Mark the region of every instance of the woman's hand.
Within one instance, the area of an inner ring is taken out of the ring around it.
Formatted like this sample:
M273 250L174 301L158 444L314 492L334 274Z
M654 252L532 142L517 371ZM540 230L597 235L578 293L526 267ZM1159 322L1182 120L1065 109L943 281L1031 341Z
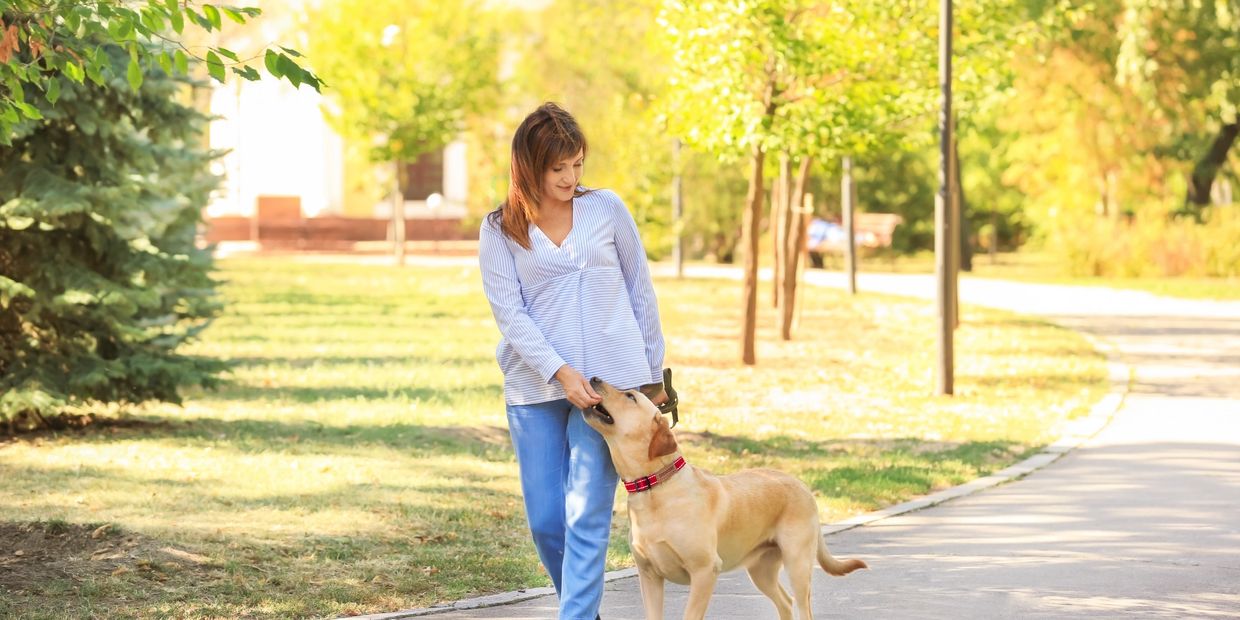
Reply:
M555 372L555 377L561 384L570 403L579 408L583 409L599 403L602 399L592 388L586 378L567 364Z
M640 386L638 389L644 395L654 404L658 406L668 401L669 397L662 382L657 382Z

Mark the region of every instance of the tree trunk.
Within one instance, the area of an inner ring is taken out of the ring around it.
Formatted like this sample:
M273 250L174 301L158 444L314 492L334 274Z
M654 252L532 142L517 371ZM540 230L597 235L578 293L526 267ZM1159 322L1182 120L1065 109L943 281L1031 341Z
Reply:
M808 253L808 229L815 212L814 208L813 195L807 192L802 195L802 206L800 216L800 233L798 241L798 267L796 277L796 285L798 290L804 280L804 272L810 265L810 257ZM793 331L799 329L801 315L804 303L800 301L801 297L794 295Z
M851 157L845 156L842 160L841 201L841 212L844 231L844 246L843 251L845 262L845 273L848 293L856 295L856 266L857 260L855 226L854 220L855 210L855 198L854 193L855 185L853 181Z
M402 164L398 161L392 162L394 171L394 189L391 220L393 247L396 265L405 266L406 237L404 208L405 204L402 188Z
M786 217L783 270L782 279L783 292L782 299L781 336L783 340L791 340L797 295L797 288L800 260L804 245L807 231L803 212L802 203L812 158L806 155L801 161L794 188L791 192Z
M1200 219L1202 209L1209 204L1211 188L1219 170L1226 161L1228 152L1240 134L1240 123L1232 123L1223 126L1219 133L1202 159L1198 161L1193 170L1187 190L1185 205L1185 210Z
M781 220L783 199L782 194L785 185L780 177L775 180L770 188L768 224L771 240L773 275L771 283L772 289L771 303L774 308L779 308L780 281L779 277L781 256L780 251L781 244L780 233L782 229Z
M958 151L958 138L953 136L953 170L955 189L955 195L957 202L956 208L959 220L960 247L958 248L959 264L960 271L973 272L973 248L970 237L971 231L967 214L967 203L963 188L960 162L961 160Z
M742 339L742 362L747 365L756 365L755 337L757 304L759 230L764 196L763 177L764 151L760 144L754 146L751 156L751 175L748 188L747 203L743 218L742 237L742 246L744 250L744 272L743 297L744 309Z
M790 228L791 192L791 161L789 155L785 152L780 154L779 173L777 184L778 191L772 194L777 197L772 207L772 212L775 216L772 221L774 243L773 248L775 259L772 279L774 295L774 306L782 309L784 300L782 294L784 275L788 265L787 247Z

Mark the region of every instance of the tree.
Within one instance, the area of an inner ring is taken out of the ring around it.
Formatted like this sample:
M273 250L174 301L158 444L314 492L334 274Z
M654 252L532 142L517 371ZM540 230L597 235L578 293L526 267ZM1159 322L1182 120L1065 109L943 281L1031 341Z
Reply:
M491 111L497 103L497 78L500 59L498 33L481 4L472 0L447 4L430 0L342 0L326 3L308 12L303 25L307 38L307 52L316 59L316 68L329 84L327 118L342 135L360 145L368 146L369 160L376 165L415 161L421 155L443 148L463 131L468 118ZM397 235L403 233L403 218L394 207Z
M107 403L130 404L153 400L179 402L178 387L189 384L212 387L224 363L177 353L178 348L205 328L220 306L213 296L209 253L195 248L194 238L201 211L218 180L204 171L213 155L200 148L196 138L207 118L175 100L186 81L150 68L135 91L116 79L102 85L54 75L60 95L55 103L35 100L39 121L20 123L8 146L0 151L0 421L16 424L57 426L65 411ZM128 53L120 46L102 45L110 63L122 63Z
M1240 0L1121 0L1117 13L1119 52L1114 58L1119 85L1130 85L1158 122L1171 123L1182 137L1192 139L1193 165L1188 180L1183 211L1200 221L1203 207L1209 204L1210 189L1240 133Z
M228 49L210 45L200 60L180 41L198 31L218 31L224 18L243 24L259 10L174 1L72 0L0 0L0 221L0 420L11 425L59 425L67 411L157 400L179 402L179 388L186 385L214 386L223 363L176 353L178 348L205 328L218 308L209 274L211 256L195 248L194 239L202 208L218 180L206 170L212 155L198 147L206 118L177 101L187 87L191 66L203 59L213 80L224 81L229 70L245 79L259 79L259 72ZM296 84L321 85L316 75L298 65L296 50L280 48L265 52L265 71Z
M745 256L744 317L742 336L742 361L754 364L758 230L761 218L767 153L779 153L784 161L799 160L796 183L787 172L773 219L780 256L777 278L784 280L783 335L790 337L799 234L789 213L793 205L799 206L812 159L854 154L885 138L891 125L919 112L929 101L929 79L920 85L917 78L929 75L922 69L905 67L918 52L913 43L926 31L924 13L917 3L900 1L827 3L808 0L770 0L719 4L711 2L667 1L659 18L670 40L674 60L666 110L671 129L693 146L728 160L748 158L750 179L743 228ZM923 53L929 58L933 48L928 42Z
M546 99L560 103L580 122L589 143L585 181L588 186L611 188L622 197L639 225L648 255L659 256L671 245L669 184L671 177L673 143L658 120L654 104L667 86L662 51L657 44L657 28L651 20L659 0L640 0L581 3L571 0L558 0L527 16L528 24L513 53L521 59L515 66L512 89L521 116ZM505 160L512 129L521 118L513 118L503 146Z
M55 105L64 87L63 77L78 85L88 81L105 88L118 78L138 91L148 68L158 65L165 73L188 74L191 60L204 60L212 78L223 83L229 71L247 80L259 80L260 72L230 49L209 45L202 59L178 41L188 26L207 31L220 30L224 18L240 24L262 13L258 8L203 4L197 7L189 0L94 0L88 3L76 0L0 0L0 144L8 145L21 122L41 120L39 98ZM298 52L289 48L266 49L261 66L274 77L286 79L296 87L303 83L319 90L321 83L316 75L298 65ZM119 56L111 52L107 45L120 46L127 54Z

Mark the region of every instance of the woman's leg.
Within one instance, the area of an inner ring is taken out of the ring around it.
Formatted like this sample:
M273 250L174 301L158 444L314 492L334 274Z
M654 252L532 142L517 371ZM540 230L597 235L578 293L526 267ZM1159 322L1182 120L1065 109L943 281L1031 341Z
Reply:
M563 562L563 583L560 592L559 620L595 620L602 599L607 546L609 541L612 512L618 477L603 437L585 422L581 411L574 407L568 419L567 438L569 452L565 482L566 552Z
M544 567L551 578L557 593L563 594L562 581L565 545L565 504L564 483L569 455L567 432L568 413L574 409L566 399L528 405L507 405L507 412L510 434L519 465L520 478L527 518L536 549Z

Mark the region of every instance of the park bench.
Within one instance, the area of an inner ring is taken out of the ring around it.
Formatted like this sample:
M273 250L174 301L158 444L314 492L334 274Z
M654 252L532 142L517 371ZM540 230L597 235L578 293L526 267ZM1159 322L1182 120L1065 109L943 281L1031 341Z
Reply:
M900 215L889 213L855 213L854 218L855 243L859 251L889 248L892 243L893 233L896 227L904 221ZM807 248L811 266L817 268L823 268L826 255L840 256L844 254L846 234L839 223L819 220L810 226L826 226L817 234L811 233Z

